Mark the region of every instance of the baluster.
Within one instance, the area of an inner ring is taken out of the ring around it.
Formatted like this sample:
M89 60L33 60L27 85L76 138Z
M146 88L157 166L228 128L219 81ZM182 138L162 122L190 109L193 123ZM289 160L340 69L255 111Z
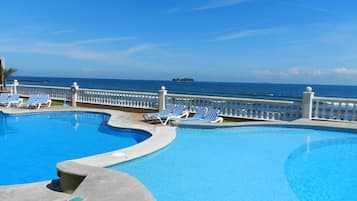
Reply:
M271 112L270 109L270 103L266 103L266 119L269 120L271 119L270 112Z
M325 119L326 119L326 104L327 106L326 101L323 101L322 104L322 108L321 117Z
M243 104L244 109L242 110L244 111L243 116L246 117L248 116L248 104L249 103L245 102Z
M288 107L287 109L287 104L284 104L284 106L283 111L284 109L283 116L283 120L287 120L288 116L287 118Z
M262 101L260 104L260 119L264 119L264 104Z
M330 106L330 110L329 119L333 119L334 117L334 113L335 109L334 102L331 102Z
M314 117L318 119L319 117L319 100L316 100L315 107L315 112Z
M356 119L356 102L353 103L352 117L351 121L355 121Z
M344 120L347 121L349 120L348 114L349 112L349 101L348 103L346 100L345 105Z
M338 108L336 118L336 120L340 120L341 118L341 103L339 100L338 104Z
M278 103L277 106L277 120L281 120L281 104Z
M295 113L295 119L297 119L301 116L299 116L300 111L299 107L300 109L299 105L295 104L294 103Z
M293 118L293 114L294 116L293 111L293 105L289 105L288 107L290 108L289 116L289 120L292 120Z
M251 102L247 103L249 104L249 108L250 110L248 116L248 118L253 118L253 103Z

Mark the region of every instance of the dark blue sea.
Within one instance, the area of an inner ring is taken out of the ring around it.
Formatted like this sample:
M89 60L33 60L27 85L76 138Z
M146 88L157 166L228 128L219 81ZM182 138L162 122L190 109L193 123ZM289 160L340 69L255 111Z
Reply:
M307 86L311 86L316 96L340 97L353 98L357 98L357 86L325 85L291 84L252 83L204 82L197 81L193 82L176 82L160 80L136 80L114 79L77 78L38 77L31 77L18 76L8 79L10 80L17 79L22 84L36 85L57 86L70 87L73 82L77 82L80 87L85 88L91 88L132 91L149 92L158 92L162 86L165 86L169 93L221 96L232 97L241 97L256 98L273 99L296 100L301 100L303 92Z

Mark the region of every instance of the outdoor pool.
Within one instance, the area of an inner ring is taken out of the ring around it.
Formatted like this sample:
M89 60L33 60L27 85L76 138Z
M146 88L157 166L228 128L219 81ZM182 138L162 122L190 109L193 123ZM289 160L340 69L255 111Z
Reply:
M287 127L241 127L237 128L215 129L199 129L177 128L177 137L174 142L162 150L142 158L109 167L113 169L127 172L141 180L159 201L235 201L239 200L260 201L333 201L339 200L350 201L357 200L357 135L349 131L314 129L306 127L297 128Z
M61 161L79 158L121 149L138 143L150 137L149 134L141 131L124 129L119 129L108 126L109 115L103 113L81 112L47 112L45 113L38 113L18 115L9 115L0 113L0 185L4 185L19 184L53 179L57 179L56 168L56 164Z

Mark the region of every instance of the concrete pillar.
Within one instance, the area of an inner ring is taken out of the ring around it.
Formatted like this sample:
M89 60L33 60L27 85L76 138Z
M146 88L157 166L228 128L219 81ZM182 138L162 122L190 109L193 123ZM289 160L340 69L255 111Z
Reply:
M165 87L166 86L162 86L160 91L159 92L159 97L158 102L159 100L159 112L161 112L165 110L166 105L166 101L167 91Z
M72 87L71 85L72 99L72 107L76 107L77 106L76 102L77 104L77 99L78 95L79 85L78 86L77 82L73 82Z
M14 80L13 83L13 94L17 94L17 87L19 84L18 80Z
M303 94L302 111L302 117L306 119L312 119L312 112L313 102L314 92L313 92L311 87L309 86L308 86Z

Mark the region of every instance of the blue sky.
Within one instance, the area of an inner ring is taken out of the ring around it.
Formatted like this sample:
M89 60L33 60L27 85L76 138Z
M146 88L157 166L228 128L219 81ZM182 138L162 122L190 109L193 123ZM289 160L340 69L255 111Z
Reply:
M192 77L197 80L210 81L245 82L261 82L319 84L357 84L357 20L357 1L307 0L292 1L282 0L208 0L192 1L152 0L148 1L120 0L93 1L89 0L35 1L14 1L1 1L0 55L6 58L7 66L19 69L17 75L38 76L119 78L117 79L155 79L166 80L175 77Z

